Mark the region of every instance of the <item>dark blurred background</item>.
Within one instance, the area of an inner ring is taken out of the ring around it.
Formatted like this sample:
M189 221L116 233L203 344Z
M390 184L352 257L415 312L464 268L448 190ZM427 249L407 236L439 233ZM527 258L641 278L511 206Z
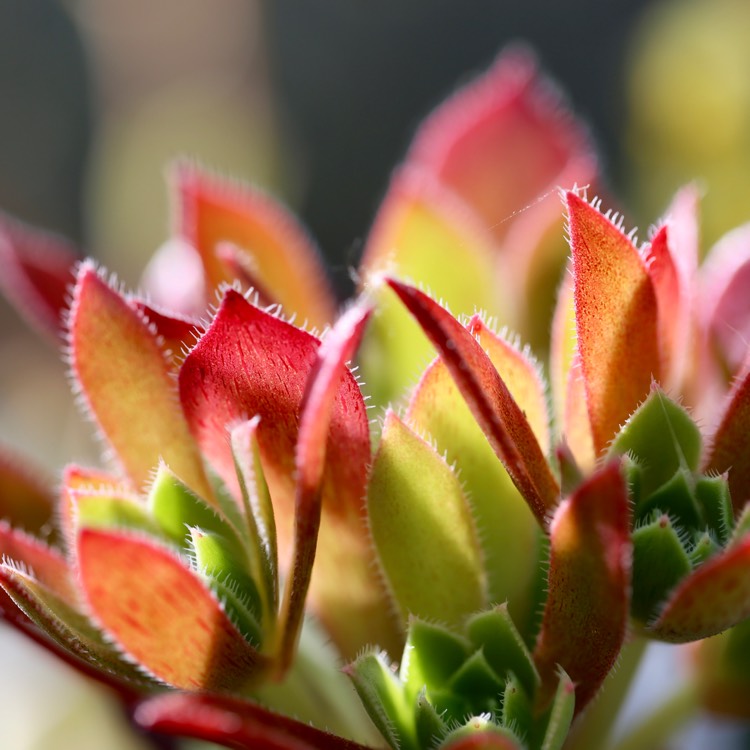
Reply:
M624 123L624 63L628 45L647 0L578 0L564 4L538 0L521 3L486 0L380 0L375 4L351 0L276 0L262 5L226 0L149 3L104 1L63 4L49 0L0 0L0 206L30 221L60 230L108 259L115 252L145 256L162 237L132 229L144 220L151 225L153 178L164 165L146 162L164 146L163 160L193 148L211 165L264 183L293 203L338 270L355 261L357 249L385 189L390 171L404 152L419 120L452 89L488 65L506 43L522 39L536 50L544 67L568 94L575 109L589 123L599 143L610 178L616 183ZM236 159L230 147L210 143L238 139ZM132 227L113 239L113 228L123 223ZM112 263L127 274L127 257ZM141 187L126 191L141 173Z

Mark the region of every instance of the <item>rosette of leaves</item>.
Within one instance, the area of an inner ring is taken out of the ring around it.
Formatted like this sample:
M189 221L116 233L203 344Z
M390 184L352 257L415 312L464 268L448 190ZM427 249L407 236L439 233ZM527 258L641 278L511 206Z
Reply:
M574 714L574 687L566 673L560 672L557 690L551 703L542 710L535 704L540 689L540 678L531 655L504 605L469 617L460 633L446 627L415 618L410 619L405 649L397 672L383 652L368 650L346 669L372 719L393 750L422 750L428 748L495 747L509 750L534 749L556 750L562 746Z

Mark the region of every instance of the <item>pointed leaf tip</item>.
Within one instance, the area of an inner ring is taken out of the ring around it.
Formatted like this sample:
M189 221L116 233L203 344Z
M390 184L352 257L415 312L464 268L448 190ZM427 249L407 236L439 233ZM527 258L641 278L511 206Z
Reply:
M547 524L549 516L559 502L559 487L528 421L485 352L469 331L448 312L426 295L414 287L387 276L386 281L418 322L441 356L478 423L518 489L544 528Z
M130 306L127 300L101 278L90 261L80 266L69 323L69 341L72 371L91 413L135 487L139 489L147 484L161 456L178 476L203 497L210 498L212 494L204 473L200 455L191 435L177 399L176 387L169 363L155 335L139 312Z
M653 284L643 260L631 241L604 215L573 191L566 194L571 250L573 259L575 314L578 347L584 379L589 417L596 450L601 453L616 434L620 426L648 394L652 379L660 380L662 371L659 344L657 299Z

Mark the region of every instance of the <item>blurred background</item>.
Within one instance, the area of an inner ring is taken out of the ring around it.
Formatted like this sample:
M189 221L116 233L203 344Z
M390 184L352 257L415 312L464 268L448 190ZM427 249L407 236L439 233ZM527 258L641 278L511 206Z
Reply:
M702 248L707 249L725 230L750 219L750 3L743 0L575 0L569 2L490 0L266 0L0 0L0 208L29 222L63 233L131 285L170 230L164 168L176 157L187 154L222 173L256 182L296 209L319 243L342 294L392 169L401 158L420 119L458 85L486 67L505 44L522 39L536 50L542 65L567 94L574 110L589 124L602 156L605 186L624 205L628 224L646 227L663 211L676 187L696 178L704 191ZM0 624L0 745L4 748L136 748L147 746L122 729L120 713L98 692L36 651ZM0 300L0 438L55 472L68 460L94 463L98 454L72 404L59 352L34 340L4 301Z

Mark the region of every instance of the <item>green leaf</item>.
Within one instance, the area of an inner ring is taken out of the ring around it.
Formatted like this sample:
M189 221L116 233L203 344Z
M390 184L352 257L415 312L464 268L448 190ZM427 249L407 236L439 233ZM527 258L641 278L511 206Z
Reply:
M231 432L231 445L243 499L250 566L255 580L259 582L261 596L264 603L264 629L269 633L274 626L278 610L279 594L278 552L274 511L260 456L257 434L260 419L256 417L235 427Z
M437 357L422 375L410 401L406 421L418 434L428 434L449 462L457 466L464 489L470 498L477 527L485 531L479 536L487 574L490 603L508 601L515 619L523 627L533 615L529 593L531 581L536 572L538 549L543 535L535 518L471 412L444 361ZM489 329L477 315L468 324L469 330L483 348L532 428L544 453L548 452L550 443L545 389L536 364L527 355ZM507 563L509 558L515 562L511 567Z
M96 491L89 494L76 493L73 498L75 505L75 516L77 528L129 529L144 532L161 540L165 538L159 527L149 515L143 504L134 499L123 496L115 496Z
M481 650L475 652L465 661L451 679L449 685L451 692L455 695L465 699L468 710L471 714L494 713L499 712L504 685L504 676L498 675L488 662ZM453 719L461 719L462 715L456 715Z
M700 431L686 410L667 397L657 385L653 385L649 396L631 416L617 435L609 451L609 456L628 454L634 456L642 471L642 481L641 492L645 498L668 481L680 467L694 473L698 468L702 447Z
M467 640L446 628L436 624L425 622L416 618L411 618L408 631L406 644L400 670L400 677L405 686L409 699L413 700L425 685L429 691L444 687L452 676L471 653L471 646Z
M486 581L477 535L466 497L454 472L429 444L412 432L394 413L389 411L386 416L380 443L372 468L367 498L367 507L372 535L383 571L405 621L410 614L451 624L460 624L468 614L486 605Z
M540 679L530 654L513 622L507 609L507 605L503 604L488 612L480 613L471 617L467 623L467 634L476 648L481 648L488 662L497 674L502 677L508 672L512 672L518 677L527 693L533 695L538 687Z
M406 698L401 682L391 669L384 654L368 650L344 670L351 679L370 718L392 748L403 750L418 750L415 721L412 709Z
M521 682L514 674L510 673L506 683L503 695L502 720L503 725L510 727L523 739L527 739L533 724L533 714L531 701Z
M217 512L188 488L164 463L160 463L148 496L148 507L151 514L165 534L175 542L184 545L190 538L190 527L198 527L229 536L234 535L229 524L220 517Z
M236 557L233 546L223 536L191 527L190 532L192 552L194 556L194 566L223 605L225 611L239 631L257 648L264 642L259 623L262 621L262 605L256 584Z
M713 531L719 543L724 546L729 538L734 524L733 509L727 480L725 476L711 477L704 476L698 478L695 485L695 496L709 529Z
M694 498L693 479L692 474L684 469L678 469L672 478L667 481L646 498L642 499L640 503L636 508L636 520L648 517L655 509L667 514L683 527L691 529L700 527L702 523L698 506Z
M540 746L540 750L561 750L568 735L575 711L575 686L567 674L561 669L557 691L550 710L544 736Z
M633 585L631 611L634 618L646 623L677 583L690 573L692 566L684 546L668 515L660 514L652 521L636 529L633 533Z
M721 548L708 530L704 532L696 534L694 546L689 553L690 561L693 567L697 567L706 561L715 554L721 550Z
M441 716L427 698L425 689L421 690L417 698L415 713L415 723L419 746L422 748L428 748L435 747L448 732L448 726Z

